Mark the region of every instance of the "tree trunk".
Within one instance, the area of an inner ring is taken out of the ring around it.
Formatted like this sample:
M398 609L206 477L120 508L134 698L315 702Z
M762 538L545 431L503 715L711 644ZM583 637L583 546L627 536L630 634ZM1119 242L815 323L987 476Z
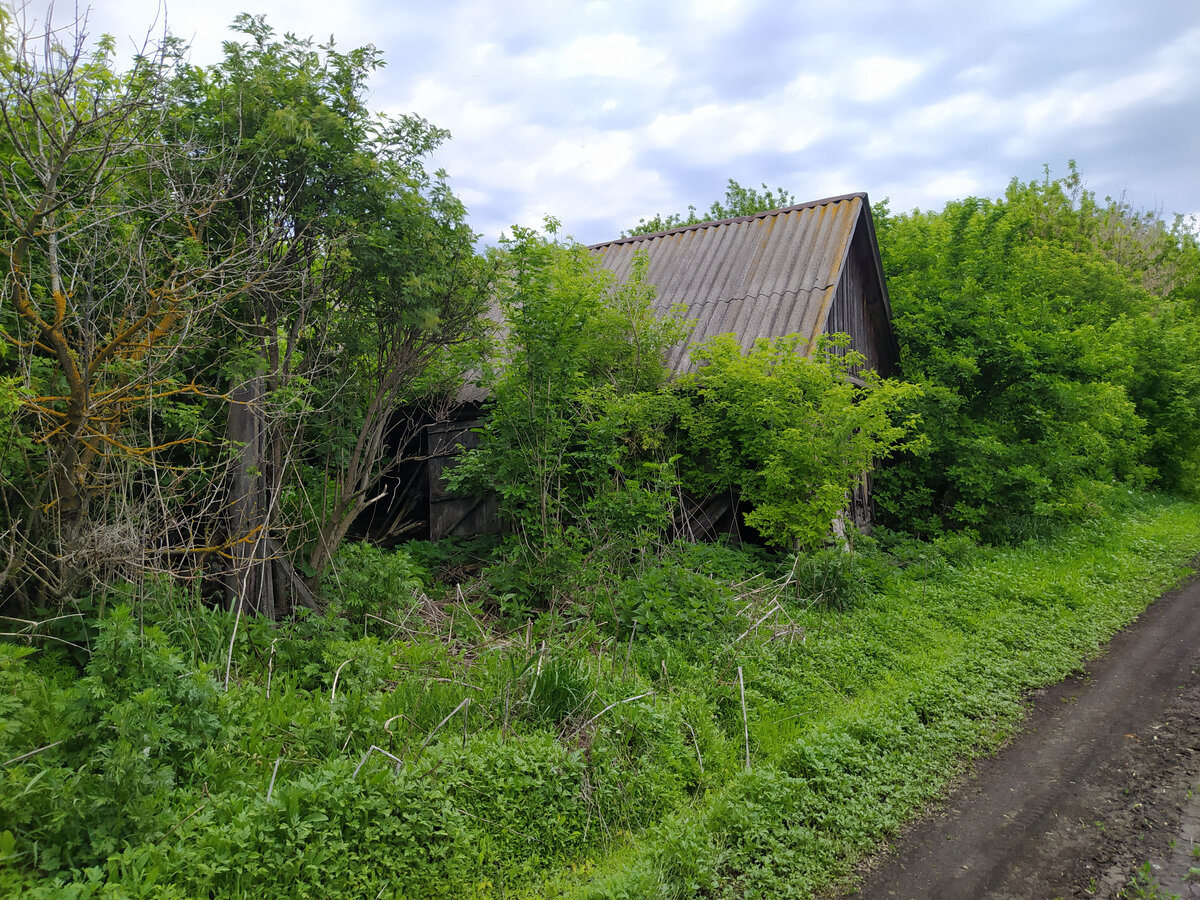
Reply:
M264 378L257 376L232 390L226 435L234 455L228 481L224 533L229 546L227 567L222 577L226 608L277 618L289 614L298 604L316 609L315 599L271 532L274 525L267 457L264 448L267 425L264 414Z

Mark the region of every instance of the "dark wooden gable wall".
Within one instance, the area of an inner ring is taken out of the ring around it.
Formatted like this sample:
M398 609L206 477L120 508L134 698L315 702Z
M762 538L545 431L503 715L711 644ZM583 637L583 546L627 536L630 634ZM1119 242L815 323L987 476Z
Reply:
M866 218L871 214L865 206L850 244L824 329L826 334L843 333L850 335L852 348L867 356L867 367L886 377L896 373L898 366L898 354L878 261Z

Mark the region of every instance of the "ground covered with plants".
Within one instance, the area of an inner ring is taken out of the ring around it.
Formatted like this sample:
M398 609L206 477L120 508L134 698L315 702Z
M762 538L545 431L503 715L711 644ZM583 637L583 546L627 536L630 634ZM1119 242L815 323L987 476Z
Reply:
M966 758L995 748L1020 720L1024 692L1061 679L1180 576L1200 545L1200 507L1137 498L1107 522L1071 528L1049 542L988 550L956 538L924 543L889 535L859 542L854 554L804 566L712 545L678 545L670 557L611 589L611 610L568 608L520 626L488 614L480 596L436 582L441 547L391 554L359 552L357 580L327 614L276 625L198 606L166 585L117 599L75 638L82 650L0 645L4 730L0 731L3 891L24 896L581 896L811 896L940 791ZM644 610L646 627L627 634L614 613L632 605Z

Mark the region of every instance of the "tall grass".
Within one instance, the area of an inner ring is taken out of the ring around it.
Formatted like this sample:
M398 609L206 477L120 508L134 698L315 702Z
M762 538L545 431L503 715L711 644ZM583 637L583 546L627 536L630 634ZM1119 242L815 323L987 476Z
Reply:
M1019 722L1025 691L1063 678L1184 574L1200 546L1200 506L1147 499L1106 520L1018 547L987 550L956 537L923 544L896 535L861 540L853 558L772 559L719 547L682 546L629 582L604 584L572 605L511 630L477 587L441 588L413 561L363 552L362 571L342 581L345 601L329 613L275 626L207 611L170 585L110 607L83 651L0 646L0 772L0 894L36 897L240 896L319 897L687 897L812 896L938 792L968 758L995 749ZM369 577L374 562L403 575L386 582Z

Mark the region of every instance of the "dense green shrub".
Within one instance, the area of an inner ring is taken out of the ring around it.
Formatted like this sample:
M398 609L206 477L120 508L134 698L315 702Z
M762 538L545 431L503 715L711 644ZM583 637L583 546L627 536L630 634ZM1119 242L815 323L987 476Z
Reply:
M461 885L472 851L463 817L440 782L405 769L394 773L390 767L368 763L355 776L353 760L339 759L277 783L270 800L233 793L218 798L176 842L174 857L187 865L172 864L175 876L193 896L281 896L298 897L359 896L439 897Z
M329 570L323 575L322 586L327 594L338 599L343 609L355 619L368 614L387 618L402 614L415 604L420 593L430 580L430 573L405 549L383 550L365 542L348 542L339 547Z
M636 546L665 532L674 504L674 477L664 449L665 432L675 408L672 395L662 390L667 376L662 353L684 334L677 318L658 318L650 307L654 289L646 282L644 259L623 285L582 245L551 241L519 228L504 252L508 279L498 287L507 330L496 368L485 377L489 398L479 448L463 455L448 479L458 490L495 494L511 535L502 551L501 562L488 576L499 594L509 596L514 611L546 606L565 595L585 556L593 566L608 557L620 562Z
M1101 514L1105 498L1151 483L1169 490L1194 490L1200 465L1200 308L1183 296L1200 268L1200 243L1182 221L1170 227L1154 216L1140 216L1117 203L1098 205L1073 167L1065 178L1024 184L1014 180L1002 198L993 201L974 198L948 203L942 211L889 215L884 207L875 211L905 376L924 390L906 399L906 411L921 418L928 445L885 466L876 479L876 496L887 521L905 529L933 535L947 528L971 527L990 540L1015 541L1047 534L1051 527Z
M846 337L821 338L809 356L799 335L760 341L744 355L733 337L724 334L692 350L693 359L703 366L682 385L696 400L681 413L681 428L692 451L681 459L684 485L699 498L735 490L754 506L744 519L771 544L788 548L817 546L828 536L834 518L845 508L848 495L873 462L922 442L913 434L916 418L896 415L902 404L914 402L919 393L913 386L881 379L869 372L862 386L846 377L866 359L848 348Z
M674 562L667 561L627 578L616 593L615 608L619 617L619 634L628 635L634 630L644 638L661 637L684 643L718 641L726 638L737 619L736 596L728 584Z

